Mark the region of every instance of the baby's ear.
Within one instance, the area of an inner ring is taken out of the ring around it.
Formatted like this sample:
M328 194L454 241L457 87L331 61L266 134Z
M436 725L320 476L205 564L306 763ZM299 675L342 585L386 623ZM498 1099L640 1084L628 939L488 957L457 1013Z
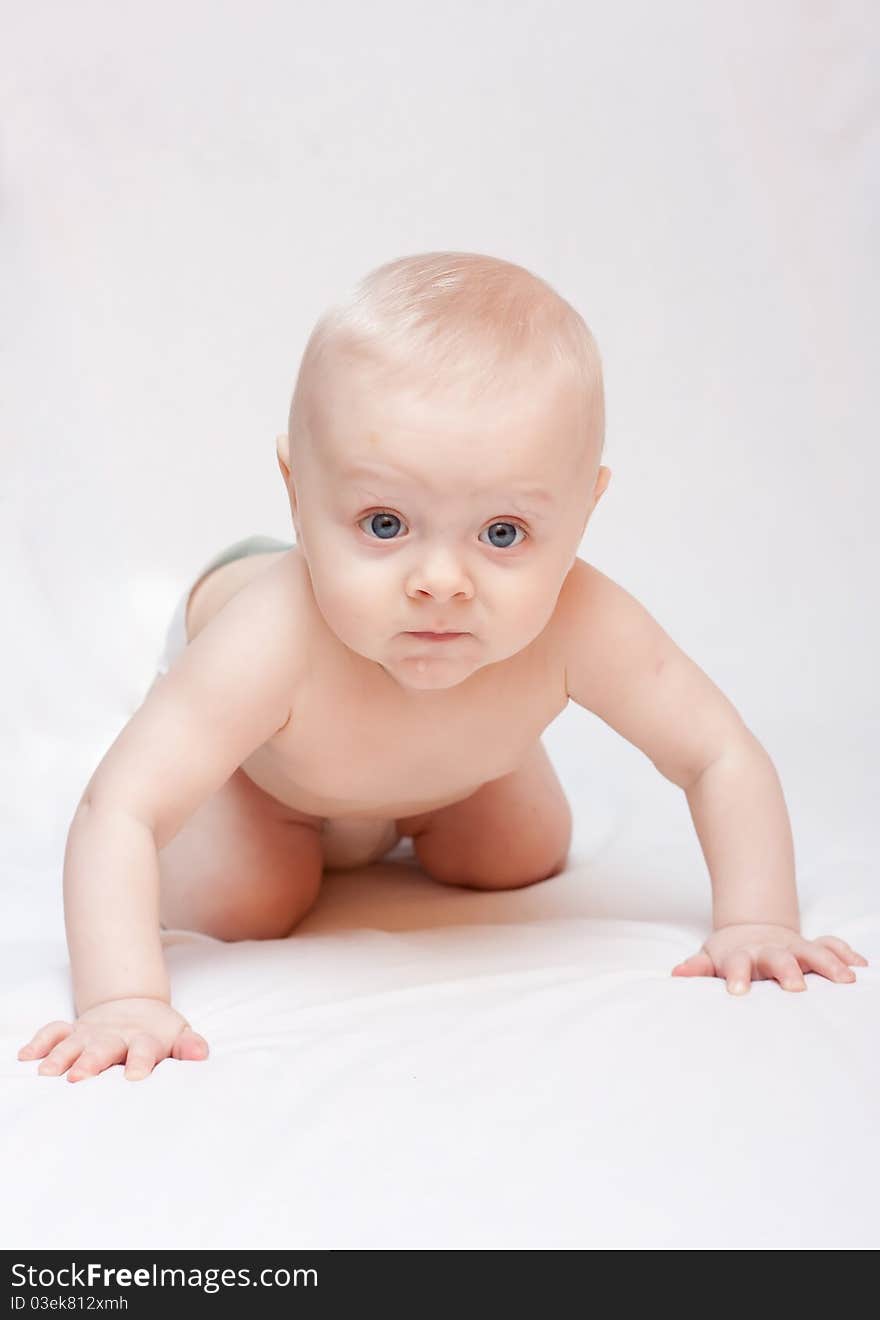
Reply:
M289 460L289 441L286 433L281 433L276 436L276 452L278 464L287 485L290 473Z
M597 504L608 487L612 473L610 468L604 466L600 466L596 484L594 491L594 506Z

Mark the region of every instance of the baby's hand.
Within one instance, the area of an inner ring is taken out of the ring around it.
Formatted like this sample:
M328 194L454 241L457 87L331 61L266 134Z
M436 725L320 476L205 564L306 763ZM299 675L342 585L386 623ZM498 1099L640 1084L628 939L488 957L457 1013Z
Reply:
M856 979L848 964L867 966L868 962L841 939L831 936L808 940L790 928L774 925L743 924L720 927L706 940L700 951L676 966L672 972L673 976L715 976L727 978L727 990L735 994L747 993L752 979L777 979L783 989L801 991L807 988L802 972L813 970L834 981L851 983Z
M116 1063L126 1064L124 1078L135 1080L146 1077L158 1062L170 1056L180 1060L199 1060L207 1057L209 1048L205 1039L193 1031L185 1019L165 1001L148 998L122 998L95 1005L81 1013L75 1023L56 1021L42 1027L18 1053L20 1061L46 1056L38 1071L41 1075L58 1075L70 1068L67 1081L74 1082L93 1076Z

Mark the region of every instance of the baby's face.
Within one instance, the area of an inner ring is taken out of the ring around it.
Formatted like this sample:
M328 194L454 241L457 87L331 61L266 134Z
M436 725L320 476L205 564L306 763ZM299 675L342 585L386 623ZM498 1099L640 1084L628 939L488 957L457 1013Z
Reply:
M560 588L574 560L590 512L607 479L582 435L585 422L572 384L531 383L502 399L466 405L447 392L425 399L401 385L387 386L374 368L348 366L333 372L312 407L311 433L296 453L288 490L299 542L308 565L316 601L328 624L347 647L382 667L401 687L415 693L450 689L482 667L515 655L538 636L552 616ZM462 634L439 642L416 633L446 631Z

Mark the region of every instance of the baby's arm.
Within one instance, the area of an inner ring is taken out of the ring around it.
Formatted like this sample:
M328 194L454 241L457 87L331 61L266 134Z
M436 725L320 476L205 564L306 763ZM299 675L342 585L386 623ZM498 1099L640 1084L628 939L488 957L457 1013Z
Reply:
M842 941L829 936L813 942L801 939L792 833L781 785L772 761L729 700L631 595L593 567L578 559L566 582L559 606L563 610L567 693L573 700L599 717L647 755L661 774L684 790L710 876L713 895L713 925L716 935L683 967L686 974L725 974L731 990L748 989L753 963L760 974L777 975L786 988L805 989L801 970L814 969L835 980L853 980L847 963L860 958Z
M159 920L159 853L197 808L232 775L243 760L287 722L301 645L295 637L294 612L283 576L269 571L238 592L184 650L114 741L89 781L70 826L64 860L64 901L76 1016L92 1026L109 1013L117 1030L123 1003L131 1041L138 1034L156 1035L156 1014L165 1033L166 1058L184 1020L170 1010L170 984L162 953Z

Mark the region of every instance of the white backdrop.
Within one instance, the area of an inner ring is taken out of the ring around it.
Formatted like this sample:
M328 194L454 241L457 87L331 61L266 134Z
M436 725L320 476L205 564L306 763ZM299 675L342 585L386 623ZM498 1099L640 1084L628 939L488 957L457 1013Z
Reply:
M521 263L547 279L585 315L605 362L610 483L580 553L634 593L726 693L776 761L792 813L807 934L838 933L872 958L866 914L876 901L878 458L874 368L878 359L877 192L879 9L870 3L638 2L339 3L102 2L2 4L3 376L0 548L4 561L2 853L10 914L31 966L50 960L56 980L18 1001L3 1040L15 1049L45 1017L66 1016L60 868L67 823L87 777L149 685L170 611L187 580L215 550L254 531L293 538L275 452L308 331L323 308L368 269L402 254L438 249L482 251ZM684 799L640 754L580 709L570 706L544 737L576 807L576 859L595 859L609 840L624 838L642 869L622 865L592 915L692 923L694 938L659 961L657 975L697 948L709 913L709 885ZM24 1074L6 1048L3 1075Z

